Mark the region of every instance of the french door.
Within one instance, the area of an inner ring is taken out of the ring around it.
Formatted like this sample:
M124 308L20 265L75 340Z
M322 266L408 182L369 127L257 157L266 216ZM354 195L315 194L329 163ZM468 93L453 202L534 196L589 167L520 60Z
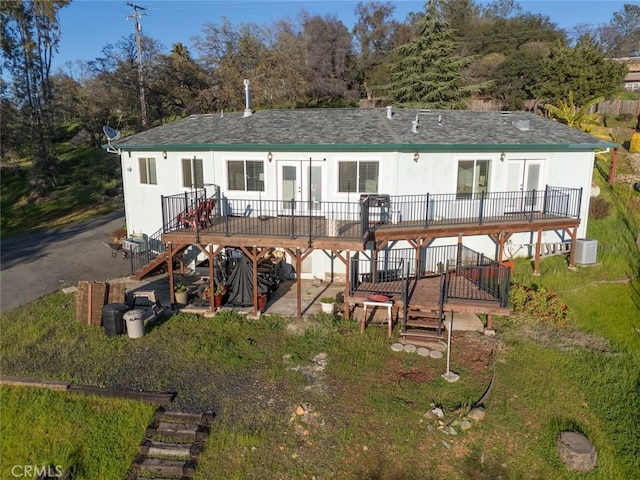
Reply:
M507 213L514 213L536 211L540 211L542 207L543 196L542 187L542 174L543 160L516 159L508 161L507 180L507 191L510 192L507 209Z
M279 188L281 213L284 215L310 215L319 214L321 209L322 191L322 167L306 161L283 161L279 163Z

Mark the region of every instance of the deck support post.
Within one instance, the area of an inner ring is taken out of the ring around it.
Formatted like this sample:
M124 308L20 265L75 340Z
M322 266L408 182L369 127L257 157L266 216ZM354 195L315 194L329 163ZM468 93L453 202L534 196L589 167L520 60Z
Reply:
M346 277L343 306L344 310L344 316L345 320L350 320L350 306L347 300L349 297L350 289L351 265L350 254L350 250L346 250L346 257L345 261L346 267Z
M169 280L170 301L172 310L176 303L175 296L173 269L173 246L172 242L167 244L168 249L167 264L167 269Z
M208 257L209 265L209 293L210 291L209 299L209 303L210 311L214 313L215 307L214 294L215 290L214 267L214 260L215 258L213 250L213 245L209 244L207 253Z
M533 274L537 276L540 275L540 256L541 252L542 234L542 230L538 229L537 232L537 238L535 250L534 263L534 270Z
M577 227L572 229L567 229L565 230L571 238L571 249L569 257L569 263L568 267L572 269L575 268L575 254L577 239Z
M302 295L301 288L302 290L301 279L301 264L302 262L300 258L300 249L296 248L295 252L296 266L296 292L297 300L296 315L298 319L301 319L302 313L302 305L301 299Z

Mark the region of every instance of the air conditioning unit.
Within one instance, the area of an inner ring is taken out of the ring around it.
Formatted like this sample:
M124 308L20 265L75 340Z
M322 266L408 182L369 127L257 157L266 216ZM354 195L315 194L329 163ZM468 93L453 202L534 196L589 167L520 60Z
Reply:
M581 239L576 239L575 260L576 264L588 265L596 263L597 253L597 240L593 239L583 238Z

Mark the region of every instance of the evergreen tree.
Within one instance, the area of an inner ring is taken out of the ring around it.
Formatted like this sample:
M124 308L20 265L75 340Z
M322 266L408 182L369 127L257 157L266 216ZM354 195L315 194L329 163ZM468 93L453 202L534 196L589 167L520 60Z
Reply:
M415 24L416 34L413 39L397 48L397 60L393 67L389 92L393 99L402 104L433 108L462 108L475 88L464 85L463 71L472 61L472 57L458 57L453 33L441 15L436 0L430 0L427 5L426 15L419 17Z

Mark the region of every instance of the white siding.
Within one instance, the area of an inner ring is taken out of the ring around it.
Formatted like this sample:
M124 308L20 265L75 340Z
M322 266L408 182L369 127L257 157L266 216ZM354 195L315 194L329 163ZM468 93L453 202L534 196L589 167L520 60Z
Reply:
M205 188L212 189L211 184L219 185L223 194L232 199L283 200L280 187L281 167L284 162L291 162L306 170L310 157L312 165L322 167L322 188L321 197L323 201L358 201L359 193L338 193L338 161L379 161L379 192L392 195L439 194L453 194L456 190L458 160L486 159L491 161L489 191L506 191L508 158L543 160L541 185L582 188L581 219L578 237L585 237L594 157L593 152L506 152L506 161L500 161L501 151L486 152L442 153L419 152L418 160L414 161L414 152L367 152L363 153L325 152L272 152L272 162L267 161L267 152L233 152L229 151L201 152L168 152L166 160L160 152L126 152L121 155L127 226L129 233L153 234L162 226L161 195L175 195L189 190L182 186L181 158L203 158ZM264 161L264 192L228 191L227 164L231 160ZM322 252L315 252L310 275L325 278L326 272L344 273L344 266L340 260L331 260ZM138 157L154 157L156 161L157 185L140 184ZM487 236L463 237L463 243L470 248L480 251L494 259L497 248ZM532 250L526 247L517 247L537 242L536 234L524 233L512 236L512 243L520 255L532 254ZM544 232L543 242L557 242L563 239L562 232ZM457 238L438 239L437 244L457 243Z

